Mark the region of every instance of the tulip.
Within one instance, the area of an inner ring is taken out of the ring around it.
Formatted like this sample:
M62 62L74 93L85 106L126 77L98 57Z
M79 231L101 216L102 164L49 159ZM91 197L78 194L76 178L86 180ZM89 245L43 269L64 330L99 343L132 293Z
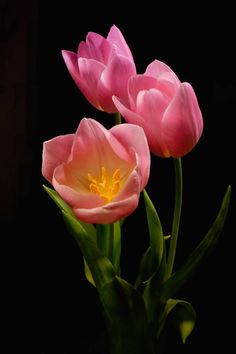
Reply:
M64 135L56 137L48 141L44 142L43 149L42 175L50 182L61 197L72 209L76 217L83 222L103 224L112 223L132 213L137 208L140 193L147 183L150 169L150 153L146 137L142 128L136 125L128 124L123 124L115 126L107 131L101 124L94 120L83 118L80 123L75 134Z
M191 85L186 82L182 83L171 69L165 64L155 59L147 68L143 75L134 75L129 79L127 88L129 97L128 102L116 96L113 97L113 101L119 111L126 121L143 127L147 137L150 149L153 153L161 157L173 157L178 158L188 153L197 143L202 133L203 127L203 121L202 116L195 93Z
M127 99L127 84L129 77L135 74L136 70L133 58L130 50L120 30L113 24L106 39L97 33L89 32L86 38L86 42L82 41L79 45L77 54L70 51L63 50L62 55L70 74L81 91L90 103L97 109L111 113L118 112L112 100L112 96L115 95L122 99Z

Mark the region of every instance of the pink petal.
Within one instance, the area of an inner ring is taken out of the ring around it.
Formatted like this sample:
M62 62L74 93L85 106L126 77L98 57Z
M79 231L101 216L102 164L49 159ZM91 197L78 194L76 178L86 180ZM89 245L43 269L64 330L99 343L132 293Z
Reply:
M169 156L168 152L166 151L163 152L164 146L162 146L160 141L158 139L160 136L161 132L156 129L145 121L143 117L140 116L140 115L126 107L117 97L113 96L113 101L118 110L124 118L128 123L135 124L142 127L143 128L148 141L149 147L152 152L158 156L167 157ZM164 144L163 139L160 140L162 140L162 144ZM156 123L155 126L156 128Z
M120 30L114 25L111 28L107 37L107 40L112 43L115 47L117 54L120 54L128 58L133 62L133 57L129 47L128 46Z
M154 89L151 89L147 91L140 91L137 97L136 109L138 114L143 117L145 121L145 125L144 127L147 137L149 140L150 149L154 152L158 151L158 152L162 151L161 155L165 154L167 153L167 149L164 142L162 137L161 122L166 108L169 102L169 98L164 94L158 90ZM147 131L147 127L149 128Z
M164 112L169 102L169 97L164 94L160 91L156 89L151 89L149 90L143 90L139 92L137 96L136 107L136 111L139 115L143 117L146 122L151 125L153 129L160 130L161 120Z
M106 65L108 62L114 51L111 44L105 38L98 34L97 33L89 32L86 39L86 43L82 41L79 45L78 52L78 56L90 59L93 59L102 63Z
M140 187L140 179L135 169L130 176L125 186L122 190L113 201L100 207L91 208L75 208L73 209L76 216L82 221L93 223L105 224L106 223L112 223L130 214L134 211L138 204L139 195Z
M128 84L128 90L130 105L131 109L134 110L136 109L136 101L139 91L144 90L148 90L152 88L156 88L158 84L158 82L155 78L148 76L142 75L137 75L130 77Z
M133 111L124 104L118 97L114 96L112 98L115 106L120 113L128 123L134 124L138 125L142 127L145 123L144 119L134 111Z
M74 186L70 184L68 180L65 176L64 173L64 169L62 165L59 165L55 170L55 172L53 178L53 185L55 189L62 198L67 203L73 208L91 208L98 207L104 204L104 203L103 199L99 196L90 192L91 191L87 190L87 193L82 193L74 188Z
M128 152L132 147L138 156L140 161L141 181L141 189L143 189L147 183L149 177L150 169L150 153L146 137L144 133L143 129L136 125L128 124L120 124L122 125L117 125L113 127L110 131L116 138L126 149Z
M138 204L138 199L139 199L137 195L133 195L126 199L120 201L107 204L100 207L95 208L91 209L73 209L74 213L78 218L80 220L84 222L102 224L113 223L122 218L127 216L133 212L136 208Z
M45 178L46 178L51 184L54 171L57 166L67 161L70 155L71 150L75 134L68 134L70 135L59 136L50 140L46 141L43 145L42 168L42 173Z
M158 77L157 88L161 91L167 95L171 98L175 95L176 91L180 84L180 82L177 77L173 72L165 72Z
M131 76L135 74L136 70L134 64L130 60L123 56L118 55L113 57L113 58L101 75L101 80L99 84L99 96L105 96L103 97L109 96L110 100L114 94L122 99L128 100L127 85L128 80Z
M78 86L80 85L80 78L78 65L77 58L77 54L73 52L64 50L62 50L62 55L68 70L73 79Z
M174 97L166 111L163 118L162 125L163 137L165 141L171 156L176 157L182 156L186 154L195 146L199 139L202 133L203 127L203 123L202 116L197 100L196 96L193 89L190 84L186 83L182 83L176 93Z
M97 61L92 59L78 58L78 64L80 75L80 77L79 86L81 90L90 103L99 109L102 109L98 100L97 87L99 81L102 73L105 67L103 64Z
M144 74L145 75L157 78L162 74L166 72L170 72L174 74L175 75L177 80L179 79L177 77L171 68L169 66L162 62L158 60L154 60L153 62L148 65Z
M100 176L102 166L105 166L109 173L113 173L118 167L124 171L130 170L130 165L131 163L129 155L117 139L106 129L99 123L92 119L84 119L81 121L77 130L72 149L72 155L76 161L80 161L80 167L81 173L87 176L87 173L91 173L94 175Z

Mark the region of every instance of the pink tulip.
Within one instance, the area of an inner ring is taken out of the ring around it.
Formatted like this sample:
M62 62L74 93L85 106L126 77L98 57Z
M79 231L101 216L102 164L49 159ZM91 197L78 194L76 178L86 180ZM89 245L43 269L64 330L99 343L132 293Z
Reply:
M106 130L101 124L94 120L84 118L80 123L78 128L75 134L59 136L51 140L44 142L43 151L42 174L53 186L64 201L69 204L76 216L82 221L89 223L112 223L132 213L137 206L140 193L147 183L150 169L150 153L145 135L142 128L131 124L123 124L115 126L111 130Z
M181 83L173 71L165 64L155 59L147 68L143 75L135 75L130 78L128 84L129 101L125 101L118 97L113 96L113 101L121 115L130 123L136 124L143 127L147 137L150 149L155 154L162 157L180 157L188 153L197 143L202 133L203 127L203 123L202 116L195 93L191 85L185 82Z
M136 70L133 58L130 50L122 34L118 28L113 24L106 39L97 33L89 32L86 38L86 42L82 41L79 45L77 54L73 52L64 50L62 52L63 58L70 73L75 82L89 102L96 108L100 110L112 113L118 112L112 100L112 96L115 95L122 99L127 99L127 84L129 77L135 74Z

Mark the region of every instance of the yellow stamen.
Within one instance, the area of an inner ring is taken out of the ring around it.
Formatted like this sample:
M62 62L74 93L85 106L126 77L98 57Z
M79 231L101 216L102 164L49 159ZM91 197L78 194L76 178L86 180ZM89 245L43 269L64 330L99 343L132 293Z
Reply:
M100 180L98 180L93 176L89 173L87 174L89 182L91 182L89 185L89 191L93 193L98 195L105 200L106 203L110 202L116 195L119 192L120 188L120 169L116 169L112 176L109 175L108 172L104 166L102 166L101 171L101 175Z

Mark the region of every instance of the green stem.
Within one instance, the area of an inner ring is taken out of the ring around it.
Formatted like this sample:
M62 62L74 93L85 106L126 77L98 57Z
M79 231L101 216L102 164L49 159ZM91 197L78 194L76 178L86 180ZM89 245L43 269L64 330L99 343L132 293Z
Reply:
M115 115L115 121L116 125L118 125L122 123L121 116L119 112L116 112Z
M113 224L114 225L113 234L114 239L113 250L113 263L116 273L116 274L120 275L120 265L121 247L121 226L120 221L118 221Z
M182 204L183 183L182 176L182 171L181 158L177 158L179 159L174 159L175 175L175 203L173 220L172 227L170 245L167 264L166 271L166 279L167 279L171 276L175 259L177 244L179 228L181 214Z
M97 232L97 246L110 261L113 262L113 246L114 238L113 233L114 235L113 228L113 224L99 224L96 226Z

